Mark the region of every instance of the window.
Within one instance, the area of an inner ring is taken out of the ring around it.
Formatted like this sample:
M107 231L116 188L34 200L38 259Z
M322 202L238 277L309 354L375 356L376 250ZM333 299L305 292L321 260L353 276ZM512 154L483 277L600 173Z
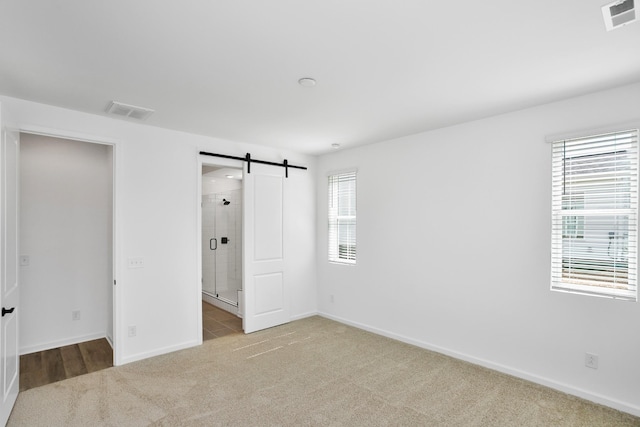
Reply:
M329 207L328 218L329 222L328 227L328 238L329 242L328 257L330 262L336 262L354 264L356 263L356 171L352 171L338 174L330 175L328 179L328 203Z
M637 219L638 197L638 130L626 131L574 139L557 141L552 144L552 289L557 290L631 300L637 300Z

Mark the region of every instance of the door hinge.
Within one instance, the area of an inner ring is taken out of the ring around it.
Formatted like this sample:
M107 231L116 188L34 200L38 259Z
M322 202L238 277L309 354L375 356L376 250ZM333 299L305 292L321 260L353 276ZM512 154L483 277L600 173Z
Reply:
M116 280L113 281L114 287L116 284Z

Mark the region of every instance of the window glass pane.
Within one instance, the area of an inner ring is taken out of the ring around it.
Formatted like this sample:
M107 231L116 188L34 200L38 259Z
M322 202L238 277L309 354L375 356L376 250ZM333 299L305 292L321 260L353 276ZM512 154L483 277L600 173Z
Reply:
M328 227L329 241L329 261L339 262L355 263L356 257L356 175L354 171L348 173L333 175L329 176L329 208L328 217L329 223Z
M637 266L638 143L637 130L562 141L553 143L553 163L552 190L553 194L552 257L552 289L635 300L637 296L636 270Z
M563 216L563 238L584 238L584 217L572 215L570 216ZM562 204L563 210L579 210L584 209L584 193L579 193L577 194L562 198Z

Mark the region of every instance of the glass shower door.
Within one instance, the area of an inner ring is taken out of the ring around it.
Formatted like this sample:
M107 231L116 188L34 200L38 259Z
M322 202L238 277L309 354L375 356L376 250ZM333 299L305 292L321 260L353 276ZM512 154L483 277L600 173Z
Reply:
M212 297L216 297L216 259L215 255L217 248L217 242L215 226L216 224L216 208L215 197L207 196L203 196L202 201L202 292Z
M240 190L226 192L203 196L202 205L202 247L203 293L229 304L238 306L238 291L242 288L241 267L241 213Z

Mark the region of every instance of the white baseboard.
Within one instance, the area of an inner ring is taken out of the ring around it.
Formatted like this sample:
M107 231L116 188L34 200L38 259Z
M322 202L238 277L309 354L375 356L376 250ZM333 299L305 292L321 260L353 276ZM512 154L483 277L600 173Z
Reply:
M366 325L358 322L354 322L328 313L320 312L317 315L383 336L455 358L532 382L538 384L606 406L631 414L635 416L640 416L640 406L625 402L585 390L547 378L543 377L501 364L496 363L435 345L391 332Z
M123 357L118 366L124 365L130 363L157 356L181 350L201 345L203 343L196 340L192 341L189 341L178 345L170 346L162 348L147 352L140 353L125 357Z
M96 333L73 337L60 340L52 341L44 343L41 343L20 348L20 355L23 355L32 353L75 344L88 341L97 339L106 338L105 332Z
M290 321L294 321L310 317L320 314L316 311L311 311L313 312L309 312L296 315L290 317Z

